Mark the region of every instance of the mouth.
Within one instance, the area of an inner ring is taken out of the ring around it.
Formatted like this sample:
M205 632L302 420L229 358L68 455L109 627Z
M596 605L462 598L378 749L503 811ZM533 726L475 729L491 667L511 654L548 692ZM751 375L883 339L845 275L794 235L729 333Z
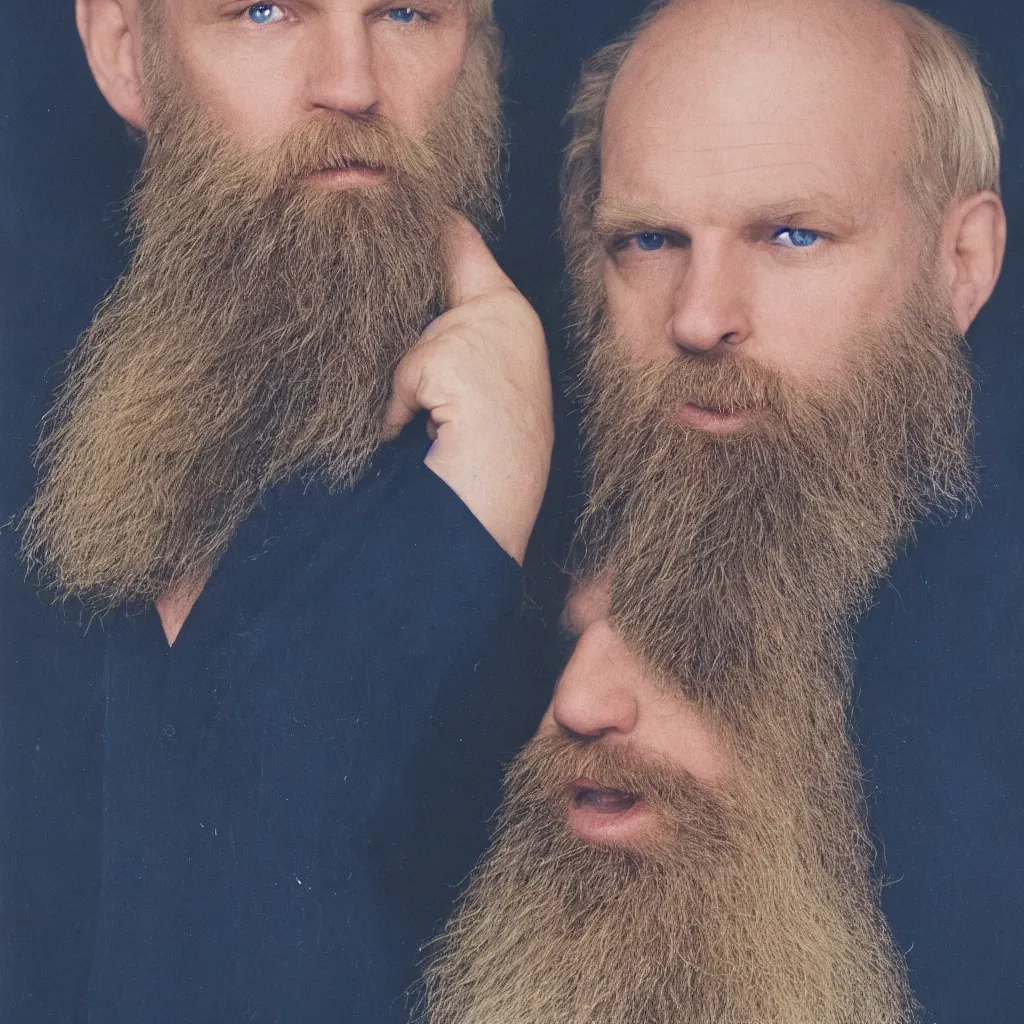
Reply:
M726 435L735 433L749 425L753 414L747 410L735 410L725 411L711 406L690 402L682 405L678 411L679 418L685 426L715 434Z
M572 803L576 807L582 807L599 814L621 814L631 809L640 799L639 795L603 787L589 780L579 780L573 787Z
M349 188L366 187L382 184L387 178L389 173L387 167L356 161L352 161L311 173L308 180L320 187L337 190Z
M621 843L637 837L649 829L651 809L639 794L614 789L602 786L590 779L579 779L571 787L568 811L568 823L573 832L584 841L595 843Z

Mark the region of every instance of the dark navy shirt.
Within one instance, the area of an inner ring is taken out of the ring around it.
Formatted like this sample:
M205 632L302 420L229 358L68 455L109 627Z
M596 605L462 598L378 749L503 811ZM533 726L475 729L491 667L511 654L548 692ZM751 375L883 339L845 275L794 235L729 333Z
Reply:
M122 611L107 618L99 672L102 697L102 791L98 894L79 924L92 954L77 1013L96 1024L204 1024L216 1022L370 1022L408 1020L405 991L416 978L421 946L445 919L463 879L486 844L488 817L498 802L502 763L533 733L550 689L550 676L533 665L537 649L520 618L522 573L453 492L422 463L429 442L419 421L382 452L356 488L334 493L296 481L271 494L242 527L189 615L174 646L169 648L154 608Z

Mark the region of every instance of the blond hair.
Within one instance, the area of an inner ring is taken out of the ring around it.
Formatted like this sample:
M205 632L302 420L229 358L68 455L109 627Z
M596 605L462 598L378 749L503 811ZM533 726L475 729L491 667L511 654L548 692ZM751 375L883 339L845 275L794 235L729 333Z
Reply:
M992 97L980 73L974 45L953 30L909 4L891 3L904 32L908 50L913 101L911 153L909 171L912 193L926 215L938 220L953 202L983 190L1000 191L1000 161L999 122Z
M964 197L985 190L1000 191L999 122L990 93L980 73L973 46L953 30L910 5L885 1L898 18L906 39L912 95L911 134L907 172L909 192L921 217L933 230L951 204ZM597 258L591 236L593 214L600 192L600 153L605 108L613 83L636 39L673 0L653 0L632 27L619 39L598 51L586 63L569 114L571 135L562 170L563 233L570 269L581 288L593 281L591 262Z
M672 0L653 0L632 26L616 40L595 52L585 63L567 118L570 125L571 137L565 153L561 175L562 208L561 213L563 242L566 253L567 268L574 283L573 307L578 318L588 311L595 315L602 305L592 293L600 287L600 250L593 237L593 220L601 189L601 171L600 154L605 111L612 86L625 60L639 35ZM579 323L577 327L582 336L590 336L596 325Z

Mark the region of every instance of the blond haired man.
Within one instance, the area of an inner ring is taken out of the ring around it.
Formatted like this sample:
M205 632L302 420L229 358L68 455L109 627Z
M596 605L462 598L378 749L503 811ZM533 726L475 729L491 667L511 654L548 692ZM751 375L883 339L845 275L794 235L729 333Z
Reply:
M81 339L40 448L41 479L23 529L27 559L55 589L102 613L103 661L92 681L103 722L81 763L87 828L46 837L18 925L24 972L12 980L27 1015L115 1024L400 1020L418 949L484 843L484 821L497 800L500 752L521 701L531 649L518 638L522 560L546 484L553 430L546 344L537 316L493 260L477 229L494 217L502 135L496 78L499 54L490 0L426 0L411 6L356 0L250 3L219 0L79 0L77 24L97 86L147 148L132 210L136 234L132 262ZM77 856L95 882L67 901L49 899L70 833L84 838ZM41 781L43 811L59 823L62 791ZM40 687L69 685L57 667Z

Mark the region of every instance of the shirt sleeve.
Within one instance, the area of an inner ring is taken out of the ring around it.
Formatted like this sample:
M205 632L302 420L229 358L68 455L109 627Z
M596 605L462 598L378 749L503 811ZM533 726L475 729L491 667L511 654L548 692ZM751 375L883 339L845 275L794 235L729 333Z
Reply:
M552 676L536 669L541 648L529 634L529 617L522 615L523 572L449 487L423 464L423 432L397 443L353 488L333 494L291 493L238 544L220 579L235 609L220 633L195 631L167 685L172 693L210 694L214 712L197 715L196 743L174 756L186 778L173 789L189 796L188 814L210 827L196 827L176 860L204 879L230 878L231 893L212 881L189 896L221 941L188 953L187 971L214 984L227 959L248 965L233 984L236 1002L285 1019L320 1019L298 1009L347 1003L351 1020L383 1020L398 1005L392 999L415 982L421 947L449 915L460 884L487 846L487 823L498 803L504 764L534 732L550 691ZM224 635L211 659L204 638ZM201 772L202 794L194 797L193 765Z
M490 535L450 487L419 460L382 503L354 560L354 569L365 581L363 613L367 631L363 674L380 705L381 769L390 772L366 831L366 861L372 865L379 906L416 919L414 928L424 942L443 924L461 884L487 846L489 821L499 803L504 766L535 732L553 687L550 637L523 609L523 570Z

